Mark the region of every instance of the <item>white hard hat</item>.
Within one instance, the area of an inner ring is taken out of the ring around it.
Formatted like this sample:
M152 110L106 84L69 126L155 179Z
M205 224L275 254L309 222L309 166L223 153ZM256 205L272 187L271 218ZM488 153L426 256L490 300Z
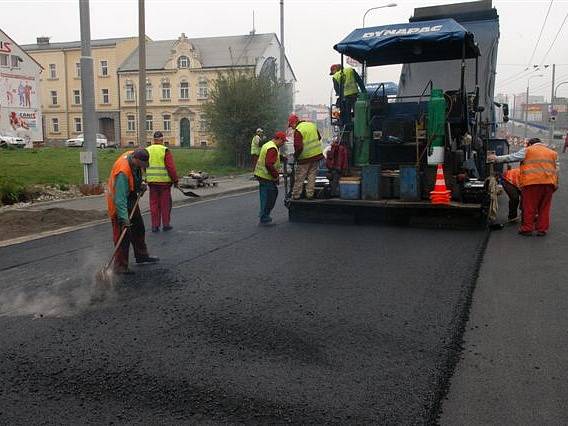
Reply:
M257 133L262 132L263 132L263 129L261 128L257 128L256 131Z

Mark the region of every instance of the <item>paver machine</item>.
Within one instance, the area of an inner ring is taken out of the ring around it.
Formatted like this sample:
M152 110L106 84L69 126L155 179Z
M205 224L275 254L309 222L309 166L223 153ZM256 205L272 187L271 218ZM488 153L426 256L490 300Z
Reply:
M289 206L290 221L319 222L349 222L376 221L406 224L433 224L438 225L485 224L493 196L489 190L488 180L494 170L486 164L487 152L505 153L509 149L506 140L495 139L495 107L493 96L498 37L498 15L489 0L477 2L416 9L409 23L356 29L333 47L341 56L342 66L346 56L361 62L363 79L369 67L397 64L403 64L397 96L389 96L383 84L371 92L360 92L351 117L345 117L345 110L331 119L341 133L341 143L349 146L350 168L347 174L361 186L357 196L312 200L293 200ZM447 187L451 192L451 202L444 204L433 204L428 196L434 187L437 167L442 164ZM338 104L343 105L340 93Z

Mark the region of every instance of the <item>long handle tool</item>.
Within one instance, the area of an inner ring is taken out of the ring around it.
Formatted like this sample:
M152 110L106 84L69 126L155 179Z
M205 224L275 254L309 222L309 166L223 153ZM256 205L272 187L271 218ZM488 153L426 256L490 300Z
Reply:
M199 197L201 196L191 191L183 191L180 187L176 187L182 194L188 197Z

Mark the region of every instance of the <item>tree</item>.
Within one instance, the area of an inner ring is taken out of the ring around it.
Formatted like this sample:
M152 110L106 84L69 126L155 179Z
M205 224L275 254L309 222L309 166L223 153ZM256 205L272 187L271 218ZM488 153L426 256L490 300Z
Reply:
M210 102L203 107L211 130L220 149L227 151L235 158L235 165L243 168L248 166L250 155L250 142L257 128L262 127L268 139L278 130L285 130L287 123L287 117L292 108L292 95L290 85L276 82L271 78L244 72L230 72L216 80L209 94Z

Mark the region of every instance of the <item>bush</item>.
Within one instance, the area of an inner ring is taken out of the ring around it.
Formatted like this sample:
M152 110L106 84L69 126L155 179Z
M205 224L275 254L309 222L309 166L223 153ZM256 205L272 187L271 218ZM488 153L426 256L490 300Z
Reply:
M27 191L25 187L16 183L9 181L5 181L0 184L0 204L12 204L29 200Z

